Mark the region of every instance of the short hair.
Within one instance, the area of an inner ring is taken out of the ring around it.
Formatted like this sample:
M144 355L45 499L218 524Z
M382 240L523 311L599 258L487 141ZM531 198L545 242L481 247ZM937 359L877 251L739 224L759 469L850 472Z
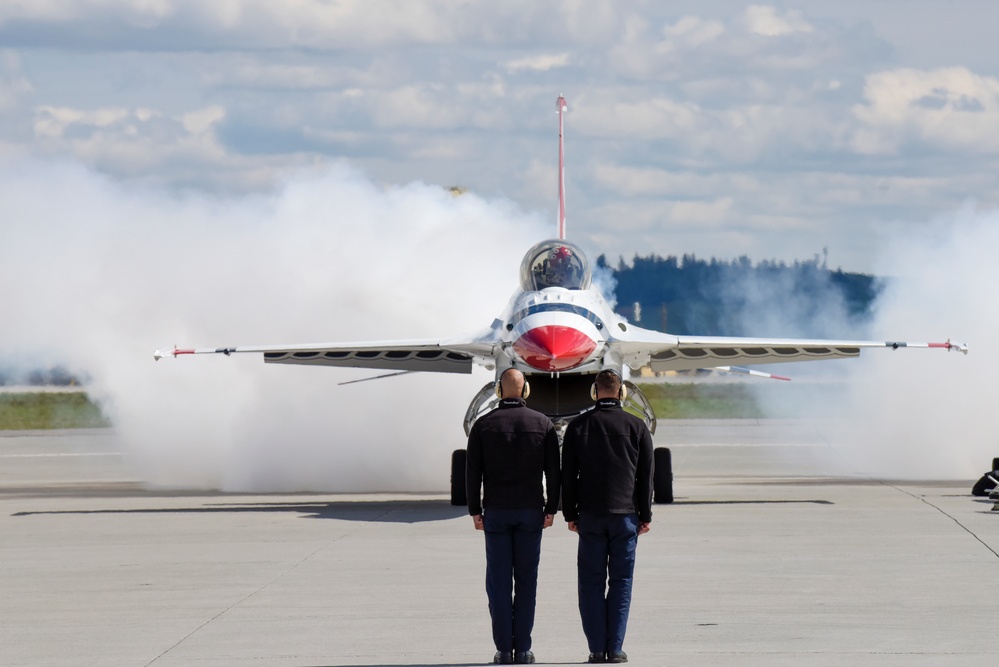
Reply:
M607 393L615 395L619 395L623 381L620 375L614 370L604 370L597 374L594 383L600 393Z

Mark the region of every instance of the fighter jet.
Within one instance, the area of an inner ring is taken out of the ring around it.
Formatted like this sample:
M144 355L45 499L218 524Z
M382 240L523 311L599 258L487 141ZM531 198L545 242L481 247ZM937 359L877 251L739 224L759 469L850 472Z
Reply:
M580 248L565 238L565 209L563 115L567 108L565 97L559 96L556 106L559 119L559 207L556 238L541 241L528 250L520 264L520 285L503 312L487 327L473 333L446 338L365 342L337 342L172 349L166 353L156 350L154 357L206 354L261 354L265 363L362 368L400 373L416 372L471 373L475 365L494 371L496 380L483 386L470 402L463 422L466 435L479 417L495 407L499 399L499 377L508 367L522 370L529 382L528 405L550 417L561 430L572 418L592 408L591 387L596 373L611 368L626 378L626 406L643 418L654 434L657 420L652 407L637 385L628 380L630 371L647 365L654 371L677 371L713 368L784 379L746 366L857 357L866 348L937 348L968 353L967 345L957 342L923 343L884 341L682 336L637 327L615 313L592 283L591 265ZM656 448L655 502L672 502L672 473L668 448ZM451 498L455 505L465 504L463 449L452 455Z

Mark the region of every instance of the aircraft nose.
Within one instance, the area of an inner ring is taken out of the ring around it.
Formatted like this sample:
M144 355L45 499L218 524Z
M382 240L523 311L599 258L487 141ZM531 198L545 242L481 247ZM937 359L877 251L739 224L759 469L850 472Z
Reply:
M565 371L575 367L584 362L596 347L596 343L584 333L576 329L565 326L552 325L532 328L524 333L514 344L514 349L521 358L532 367L542 371L551 372Z

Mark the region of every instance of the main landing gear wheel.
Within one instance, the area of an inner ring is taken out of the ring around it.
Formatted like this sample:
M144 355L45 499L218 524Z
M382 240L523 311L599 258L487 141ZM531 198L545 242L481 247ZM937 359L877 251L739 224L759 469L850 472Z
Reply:
M671 453L669 448L660 447L654 449L654 468L653 491L654 504L668 504L674 502L673 489L673 479L671 459Z
M466 460L466 449L459 449L452 452L451 465L450 489L451 505L456 506L467 506L466 480L465 476Z

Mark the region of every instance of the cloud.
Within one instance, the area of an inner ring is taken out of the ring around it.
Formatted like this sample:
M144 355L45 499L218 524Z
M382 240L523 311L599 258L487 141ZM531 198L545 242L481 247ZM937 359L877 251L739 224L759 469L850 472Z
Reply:
M694 48L710 43L725 34L726 28L722 22L715 20L707 20L694 16L685 16L675 23L664 26L662 32L665 39L657 47L658 51L671 50L679 44Z
M901 69L878 72L867 77L864 92L865 104L855 105L853 113L860 125L854 135L852 145L858 152L866 154L893 154L907 145L917 143L943 150L960 150L975 153L993 153L999 150L999 79L990 76L976 75L963 67L929 70Z
M516 72L521 70L540 71L545 71L565 67L570 63L570 56L567 52L557 54L542 54L527 56L505 62L505 69L509 72Z
M19 104L34 92L34 88L26 77L21 73L21 60L16 52L9 50L0 50L0 112L3 112Z
M141 20L145 21L161 19L174 13L177 3L171 0L33 0L29 2L9 2L0 6L0 24L17 20L47 22L65 22L86 18L90 16L112 13L127 17L131 20Z
M225 37L214 47L259 45L328 48L334 42L338 47L405 42L414 43L446 43L453 38L451 8L431 3L417 1L400 5L380 0L358 3L320 3L307 0L290 0L279 5L264 0L224 1L204 3L193 0L41 0L30 3L6 3L0 7L0 27L26 29L43 39L54 39L58 34L68 37L76 44L96 44L100 41L142 45L142 34L158 33L146 45L189 45L192 39L208 46L212 35ZM77 32L74 27L85 21L93 29Z
M205 73L202 78L203 84L208 87L222 89L236 87L242 89L288 90L320 90L332 88L351 82L352 77L341 69L317 64L286 64L266 62L256 57L240 56L238 60Z
M297 48L324 50L397 48L403 46L492 45L546 40L550 43L590 43L606 40L615 30L621 8L609 1L542 3L520 0L489 4L437 2L433 0L342 2L322 2L314 0L290 0L278 4L267 0L219 0L211 3L192 0L42 0L0 4L0 36L8 36L21 46L30 37L34 44L98 49L113 45L119 48L146 50Z
M778 37L796 33L811 33L815 29L802 16L801 12L797 10L789 10L782 16L778 15L777 8L765 5L752 5L744 12L744 20L747 29L754 34L766 37Z
M623 99L612 91L604 93L591 94L587 96L585 105L580 105L572 120L578 125L580 131L592 136L627 138L642 137L647 140L674 138L700 133L711 120L711 114L688 101L679 101L660 96L642 99Z
M218 104L170 116L159 110L147 108L104 107L89 109L49 106L36 107L34 120L35 152L49 156L68 156L125 180L147 180L168 185L191 185L203 189L217 188L243 190L273 186L281 170L304 166L309 161L301 157L295 162L279 158L246 157L233 154L219 139L218 131L226 116L226 110Z
M53 153L67 152L87 163L97 164L120 173L149 170L161 166L165 162L176 159L192 160L204 163L218 160L224 152L212 133L212 125L225 115L219 107L193 111L176 118L167 118L157 111L146 109L102 108L87 110L59 107L41 106L36 109L35 134L40 143Z
M639 196L640 219L663 220L679 201L732 202L726 214L740 238L712 233L612 238L611 253L645 247L665 253L691 241L700 253L731 257L779 242L785 259L799 247L826 245L858 257L854 267L865 268L874 237L888 218L920 221L972 195L987 203L999 201L987 161L994 132L988 96L938 85L920 88L905 122L893 121L891 98L874 94L877 73L898 68L897 32L876 30L884 13L873 8L846 18L845 10L810 7L799 13L773 2L735 8L686 2L621 5L608 0L486 3L290 2L43 0L37 3L0 3L0 39L23 64L0 74L0 151L76 158L120 179L221 193L273 188L285 171L346 158L382 183L419 179L512 198L528 208L553 208L554 117L550 107L560 91L570 99L566 128L571 229L584 241L603 238L604 212L626 210L619 198ZM698 175L689 194L657 185L657 174ZM195 132L185 127L185 115L204 109L225 110ZM753 229L765 235L784 224L787 239L754 240ZM98 113L122 109L126 114L102 125ZM932 182L920 192L904 183Z

